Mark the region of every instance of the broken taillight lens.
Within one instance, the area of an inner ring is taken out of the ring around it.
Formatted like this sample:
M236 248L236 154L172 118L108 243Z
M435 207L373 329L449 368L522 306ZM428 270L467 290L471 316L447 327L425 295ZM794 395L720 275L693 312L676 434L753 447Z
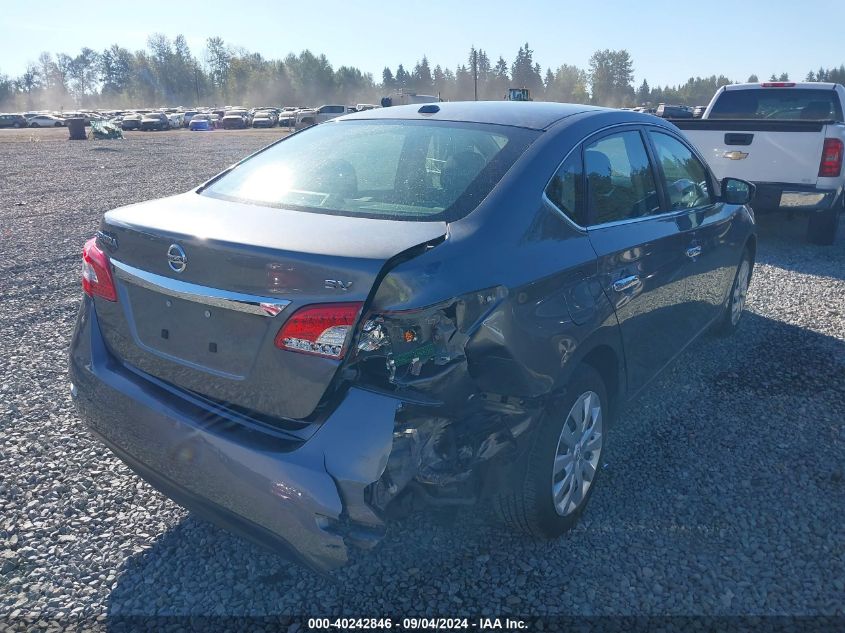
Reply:
M363 302L347 303L321 304L306 306L296 311L281 328L275 339L275 345L280 349L316 355L339 360L343 358L351 331L361 311Z
M82 286L85 293L92 297L98 296L109 301L117 301L116 289L110 269L109 257L96 245L96 238L92 238L84 244L82 255Z

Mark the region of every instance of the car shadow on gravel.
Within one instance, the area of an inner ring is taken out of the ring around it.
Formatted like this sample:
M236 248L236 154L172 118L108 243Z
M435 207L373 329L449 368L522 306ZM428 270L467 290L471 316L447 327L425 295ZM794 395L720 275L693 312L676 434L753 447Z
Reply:
M114 631L137 616L243 616L392 615L625 614L843 614L842 580L845 576L845 509L842 465L845 461L845 341L747 312L738 335L727 340L706 336L692 345L624 414L613 430L600 483L580 525L557 541L539 542L506 531L478 509L461 509L451 514L419 512L391 523L385 540L374 550L353 553L349 565L326 579L189 515L150 543L150 547L126 559L109 597L107 615Z

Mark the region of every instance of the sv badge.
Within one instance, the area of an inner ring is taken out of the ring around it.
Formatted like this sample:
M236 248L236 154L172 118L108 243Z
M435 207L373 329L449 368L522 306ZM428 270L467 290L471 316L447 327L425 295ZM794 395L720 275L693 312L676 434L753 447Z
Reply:
M348 291L351 287L353 282L351 281L346 281L330 279L326 279L324 282L324 288L334 290Z

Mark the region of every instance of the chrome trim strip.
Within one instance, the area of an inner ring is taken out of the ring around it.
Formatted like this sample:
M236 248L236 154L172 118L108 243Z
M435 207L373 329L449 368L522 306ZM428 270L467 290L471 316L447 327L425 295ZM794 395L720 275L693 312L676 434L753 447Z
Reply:
M652 220L669 219L681 216L712 205L705 205L700 207L692 207L683 209L666 211L661 213L609 222L593 225L586 228L587 233L606 228L631 224Z
M268 317L273 317L287 307L292 302L283 299L232 292L177 280L145 271L111 259L116 277L128 283L169 296L199 303L206 305Z

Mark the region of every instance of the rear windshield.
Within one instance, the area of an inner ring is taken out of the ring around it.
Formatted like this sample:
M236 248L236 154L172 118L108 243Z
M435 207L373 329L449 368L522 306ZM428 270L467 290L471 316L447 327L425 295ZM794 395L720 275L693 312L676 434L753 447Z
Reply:
M815 121L843 120L842 113L835 91L830 89L782 88L762 88L743 90L727 90L722 93L712 108L709 118L718 119L806 120Z
M426 121L362 121L320 124L275 144L245 161L203 189L203 194L230 200L330 214L414 221L451 221L464 216L478 206L538 133L527 129L493 125Z

